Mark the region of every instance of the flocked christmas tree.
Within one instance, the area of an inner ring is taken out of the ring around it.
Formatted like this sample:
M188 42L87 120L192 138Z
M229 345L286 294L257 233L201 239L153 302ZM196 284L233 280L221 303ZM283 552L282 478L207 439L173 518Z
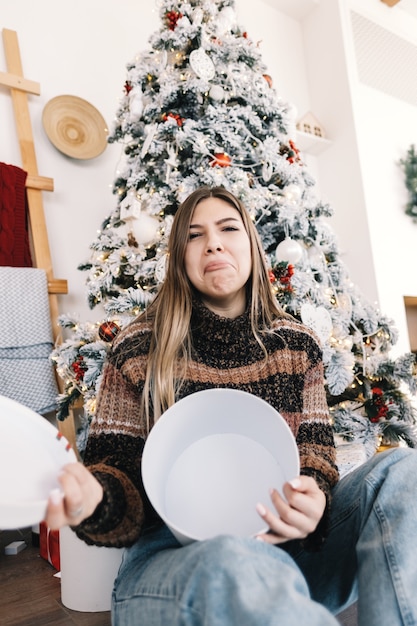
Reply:
M266 251L272 287L281 306L315 330L323 345L328 402L336 431L348 439L362 440L373 448L380 435L392 442L400 439L413 446L417 443L415 410L410 399L415 391L415 357L411 353L392 361L388 353L398 337L392 323L359 295L338 255L337 241L326 220L332 210L316 198L314 181L309 174L296 147L294 109L278 97L261 57L260 48L237 22L233 0L162 0L160 4L161 28L150 38L150 49L139 54L127 67L127 76L110 142L120 142L123 154L114 183L115 206L91 246L91 259L79 268L86 271L89 305L103 304L107 317L100 323L81 323L67 315L61 316L61 326L70 329L69 338L52 353L59 373L65 381L65 392L59 399L59 419L66 417L70 405L82 396L86 420L78 441L81 451L94 409L104 358L116 333L152 300L165 275L167 241L176 207L191 191L202 185L226 187L242 200L256 225Z

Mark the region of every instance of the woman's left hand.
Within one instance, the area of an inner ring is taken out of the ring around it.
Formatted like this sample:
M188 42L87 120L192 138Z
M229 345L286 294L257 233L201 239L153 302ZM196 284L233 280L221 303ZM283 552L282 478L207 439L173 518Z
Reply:
M101 485L89 470L81 462L67 464L63 467L58 478L60 484L60 488L53 489L50 495L45 517L45 521L48 527L54 530L58 529L66 525L78 525L85 519L92 515L96 508L103 498L103 489Z
M326 497L313 478L306 476L299 477L283 485L283 493L286 499L281 496L275 488L271 492L271 500L275 510L274 512L260 503L256 507L259 514L269 527L268 533L258 535L257 538L271 544L278 544L295 539L304 539L315 530L323 515L326 504Z

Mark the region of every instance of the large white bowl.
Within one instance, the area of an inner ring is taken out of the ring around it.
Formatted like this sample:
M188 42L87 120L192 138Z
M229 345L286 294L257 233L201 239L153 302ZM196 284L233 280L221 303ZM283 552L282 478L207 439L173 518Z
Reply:
M63 465L76 461L76 456L68 442L47 419L25 406L5 396L0 396L0 529L12 529L28 527L36 524L44 519L50 490L59 486L57 478Z
M265 530L265 524L256 511L256 503L270 504L269 490L272 486L281 491L284 483L299 475L299 454L293 434L282 416L267 402L251 394L234 389L216 388L191 394L170 407L154 425L145 444L142 462L142 473L145 490L154 508L182 544L205 539L221 534L251 536Z

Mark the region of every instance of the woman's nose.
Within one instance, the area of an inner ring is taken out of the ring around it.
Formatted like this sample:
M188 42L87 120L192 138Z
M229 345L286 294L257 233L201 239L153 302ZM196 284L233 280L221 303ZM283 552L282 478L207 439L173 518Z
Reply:
M218 238L214 237L207 241L206 250L209 254L210 253L217 251L221 251L223 250L223 246L221 242Z

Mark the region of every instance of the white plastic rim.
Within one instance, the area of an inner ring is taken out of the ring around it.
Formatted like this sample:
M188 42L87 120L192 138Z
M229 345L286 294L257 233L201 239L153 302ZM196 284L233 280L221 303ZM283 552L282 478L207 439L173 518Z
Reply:
M269 489L274 487L281 491L283 483L299 475L299 454L295 439L288 425L279 413L265 401L247 392L225 388L216 388L191 394L178 402L166 411L151 430L144 448L142 463L142 476L145 489L154 508L180 542L185 544L195 540L202 540L221 534L232 534L240 536L251 536L263 531L265 525L255 509L257 502L270 505Z
M66 438L45 418L24 405L4 396L0 397L0 530L12 529L28 527L36 524L44 519L50 490L59 486L57 478L62 467L67 463L76 462L76 456Z

